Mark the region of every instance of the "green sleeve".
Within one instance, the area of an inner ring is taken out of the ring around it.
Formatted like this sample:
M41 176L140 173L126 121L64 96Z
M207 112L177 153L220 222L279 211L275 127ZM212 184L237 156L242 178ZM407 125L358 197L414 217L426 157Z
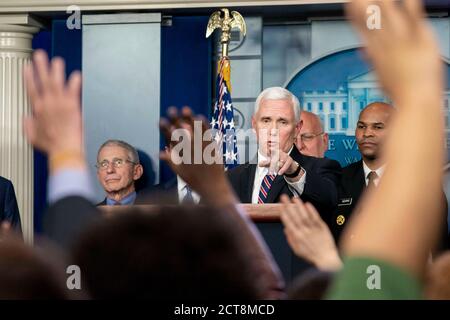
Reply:
M396 299L422 299L421 288L419 281L406 271L387 262L373 258L359 257L350 257L344 260L344 267L337 275L327 295L327 299L356 299L360 300L373 299L385 299L389 300Z

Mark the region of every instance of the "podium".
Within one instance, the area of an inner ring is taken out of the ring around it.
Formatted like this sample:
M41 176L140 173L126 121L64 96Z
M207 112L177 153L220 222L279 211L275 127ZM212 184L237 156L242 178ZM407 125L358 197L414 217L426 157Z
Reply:
M313 266L302 259L298 258L290 248L283 231L284 227L280 219L280 215L283 207L281 204L265 204L261 205L255 204L239 204L247 213L258 228L280 269L287 285L299 274L308 268ZM117 214L125 213L127 206L103 206L102 209L106 216ZM136 205L136 207L151 214L152 211L159 207L158 205Z

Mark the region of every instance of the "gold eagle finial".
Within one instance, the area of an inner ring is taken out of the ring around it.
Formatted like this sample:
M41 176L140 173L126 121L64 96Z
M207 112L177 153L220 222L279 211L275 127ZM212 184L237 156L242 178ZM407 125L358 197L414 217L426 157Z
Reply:
M222 9L219 11L217 11L212 14L208 22L206 34L207 39L216 29L220 28L222 32L220 41L222 45L222 57L228 56L228 45L231 39L231 29L236 28L240 30L245 37L246 33L246 26L245 21L241 14L236 11L232 11L230 17L230 13L228 9Z

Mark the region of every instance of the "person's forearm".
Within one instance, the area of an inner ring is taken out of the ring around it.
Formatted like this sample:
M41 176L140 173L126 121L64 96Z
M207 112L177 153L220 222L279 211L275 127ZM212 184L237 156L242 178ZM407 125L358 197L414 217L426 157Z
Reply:
M440 193L441 185L441 170L444 157L443 142L443 121L441 108L440 95L436 91L413 99L407 94L404 99L398 99L398 113L392 124L392 128L386 147L386 157L388 166L379 186L376 191L368 195L361 205L363 212L355 221L348 233L354 233L354 239L346 238L344 244L345 254L371 254L395 263L406 268L416 274L421 272L422 263L427 256L438 233L440 218L440 203L434 198ZM422 226L425 221L428 227Z
M82 150L78 145L73 147L60 150L51 151L48 156L49 174L51 175L61 170L68 169L87 169L87 164Z
M336 252L331 252L328 254L324 256L319 257L314 261L313 262L316 267L321 270L328 271L337 271L342 268L342 262L336 248Z
M49 152L48 159L49 172L48 191L48 199L50 204L54 203L62 198L70 196L81 196L92 202L94 193L90 179L86 161L81 145L69 144L65 149L56 149Z
M223 177L217 178L217 181L204 181L204 183L198 185L197 190L196 190L200 196L203 202L204 202L215 207L226 207L237 204L239 202L227 178L224 173ZM201 175L199 178L202 179Z

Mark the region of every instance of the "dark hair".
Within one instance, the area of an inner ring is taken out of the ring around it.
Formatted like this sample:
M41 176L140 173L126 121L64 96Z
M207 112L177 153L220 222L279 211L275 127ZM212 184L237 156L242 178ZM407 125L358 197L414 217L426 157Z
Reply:
M68 298L68 292L65 286L66 283L62 271L52 265L48 259L47 259L35 249L26 245L18 239L2 239L0 242L0 299L64 299Z
M325 298L325 295L333 278L334 274L330 272L321 271L315 268L312 268L305 271L297 277L295 278L288 291L288 298L292 300L320 300Z
M94 226L83 235L73 251L74 263L80 266L83 282L93 298L141 298L164 299L221 299L225 298L244 299L255 299L260 297L249 262L243 252L237 236L233 232L233 228L225 214L206 207L166 207L157 207L153 212L144 212L143 209L130 208L128 212L105 219Z

